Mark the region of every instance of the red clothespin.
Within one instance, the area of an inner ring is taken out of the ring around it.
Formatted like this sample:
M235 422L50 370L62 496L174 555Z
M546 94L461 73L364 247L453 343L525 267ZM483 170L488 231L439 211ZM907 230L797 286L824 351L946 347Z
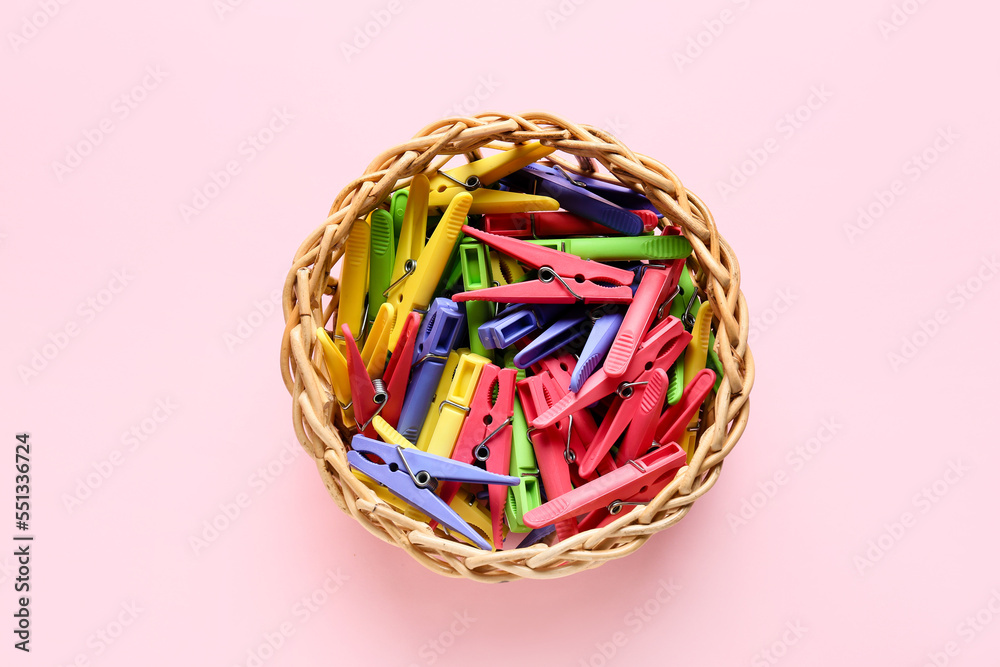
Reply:
M662 267L652 264L646 265L638 287L631 303L625 313L622 323L608 352L603 365L606 375L613 378L619 378L626 372L629 362L655 319L664 300L676 287L680 274L679 267L683 269L683 260L674 260L670 267Z
M398 425L400 415L412 367L413 351L422 315L416 312L411 312L407 317L398 341L384 372L385 386L388 393L388 399L381 412L381 416L394 428Z
M475 460L484 461L487 472L504 475L509 474L516 375L516 369L501 369L492 364L485 364L483 368L467 415L450 458L470 465ZM498 547L502 544L502 524L507 496L506 486L489 485L489 496L494 542ZM439 490L439 495L446 503L450 503L459 490L460 482L444 482ZM496 385L497 397L493 402L493 389Z
M626 383L618 388L618 394L609 409L608 414L593 440L588 441L587 452L579 464L581 474L584 478L591 476L622 434L628 429L629 433L636 432L630 439L627 435L626 440L636 440L628 446L633 450L628 457L623 458L619 455L616 460L617 467L633 458L641 446L639 432L651 431L645 442L647 449L653 442L652 432L659 418L663 399L665 400L667 371L673 362L669 356L661 356L654 361L651 369L643 373L633 382ZM643 409L647 393L651 393L650 401L659 403L659 408L653 414L650 407ZM684 340L680 337L675 342Z
M669 379L666 369L656 368L651 373L647 384L643 389L638 407L619 448L615 461L618 467L626 465L628 461L643 455L653 445L655 431L666 397Z
M565 352L547 357L532 366L532 370L536 375L548 372L554 380L557 390L551 392L555 401L561 400L567 393L572 373L576 365L576 359L570 352ZM573 414L573 439L571 443L571 450L575 456L585 451L588 443L593 442L598 432L598 427L593 415L587 410L581 410ZM585 482L588 478L593 476L593 471L585 476L578 468L571 466L571 473L574 478L574 482ZM603 474L615 468L614 463L608 458L600 461L596 470ZM580 457L574 459L579 463ZM576 443L582 443L578 448Z
M532 422L533 427L543 428L613 393L622 385L636 381L648 368L653 369L651 364L669 367L679 356L691 338L677 318L669 317L650 329L627 365L626 372L618 378L609 377L604 371L603 367L596 370L576 393L570 393Z
M670 442L679 441L684 430L695 416L714 385L716 375L710 368L699 371L686 387L679 401L662 414L658 421L656 432L658 442Z
M567 391L571 380L571 376L576 366L576 358L570 353L565 351L544 358L535 364L531 366L533 373L538 374L547 371L551 374L558 385Z
M360 432L371 438L376 438L376 433L371 423L372 419L383 411L388 398L388 393L382 379L370 379L366 367L349 326L345 323L341 327L346 345L348 372L355 418Z
M456 294L452 298L456 301L485 300L503 303L570 303L579 302L628 303L632 301L632 291L630 286L635 277L632 271L616 268L598 262L585 260L559 251L507 237L496 236L464 225L463 232L514 258L521 263L538 270L538 279ZM601 285L593 281L607 283L612 286Z
M647 503L653 496L648 495L655 487L658 492L686 461L686 453L675 443L669 443L611 472L551 500L524 515L524 521L527 526L538 528L555 523L565 521L582 514L602 509L613 515L619 514L626 505ZM592 527L589 520L585 525Z
M532 443L544 487L548 497L555 498L573 490L569 462L576 460L577 452L572 449L572 419L566 418L543 429L529 428L528 436ZM546 410L555 402L554 392L557 388L550 373L541 373L517 382L517 390L526 418L529 423ZM556 524L557 539L562 540L577 533L576 522L572 517Z

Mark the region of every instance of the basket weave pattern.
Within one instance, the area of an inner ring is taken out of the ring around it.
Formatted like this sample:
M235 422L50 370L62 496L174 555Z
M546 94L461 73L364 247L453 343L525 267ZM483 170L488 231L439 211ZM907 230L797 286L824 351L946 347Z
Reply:
M299 246L283 288L283 310L286 324L281 347L281 373L292 398L293 424L299 441L316 462L322 480L338 505L379 538L403 548L426 567L443 574L490 582L564 576L634 552L652 535L683 519L695 501L716 483L724 460L743 434L749 415L749 394L754 378L754 362L747 344L750 317L741 290L738 258L718 232L710 210L662 163L630 150L607 132L544 112L532 112L517 116L490 112L471 117L444 119L424 128L414 138L375 157L363 176L348 184L337 197L326 220ZM559 149L548 158L568 170L590 172L595 159L618 181L645 194L670 224L679 225L693 248L693 265L700 295L711 303L719 357L725 372L719 390L705 405L694 457L649 505L635 507L604 527L580 533L553 546L539 543L526 548L485 552L434 532L425 524L408 518L381 500L349 471L344 443L350 436L331 421L337 404L314 331L335 320L339 300L338 281L328 274L344 252L344 243L353 221L363 218L419 172L431 174L455 154L478 158L480 148L536 140Z

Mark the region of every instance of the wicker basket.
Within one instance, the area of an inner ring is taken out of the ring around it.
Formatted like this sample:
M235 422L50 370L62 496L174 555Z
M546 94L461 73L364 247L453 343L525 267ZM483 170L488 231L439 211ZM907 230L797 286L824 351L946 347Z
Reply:
M718 232L710 211L669 169L656 160L634 153L606 131L573 123L546 112L532 112L517 116L495 113L441 120L424 128L412 140L383 152L370 164L365 175L348 184L337 197L326 220L307 237L297 251L283 289L283 310L286 322L281 349L281 373L292 398L293 425L300 443L314 458L323 481L337 504L376 536L401 547L422 564L441 574L487 582L560 577L630 554L643 545L650 536L678 522L719 477L724 458L734 448L745 428L749 413L748 399L754 376L753 358L747 345L749 316L741 290L737 257ZM354 220L361 219L419 172L432 173L454 154L475 158L482 147L530 141L537 140L561 150L548 158L573 171L591 171L596 159L614 176L606 176L644 193L671 224L680 225L695 251L688 264L696 268L696 280L702 297L712 302L718 354L725 370L720 388L706 406L693 458L650 504L633 508L602 528L586 531L551 546L541 543L525 548L486 552L457 541L403 515L384 502L350 472L344 443L350 436L331 421L336 402L314 332L335 318L338 301L337 279L328 274L344 252L344 242Z

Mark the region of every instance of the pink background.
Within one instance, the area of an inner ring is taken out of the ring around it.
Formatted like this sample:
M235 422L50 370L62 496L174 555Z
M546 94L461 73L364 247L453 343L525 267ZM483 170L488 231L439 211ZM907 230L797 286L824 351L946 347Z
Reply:
M219 665L499 664L502 657L554 665L653 664L994 664L1000 647L1000 556L995 415L998 231L996 216L998 8L988 3L716 1L710 3L512 2L399 2L319 3L246 0L220 15L223 0L163 4L13 0L1 12L5 136L0 181L0 271L5 319L1 434L10 449L0 470L1 541L11 545L14 433L32 433L33 652L23 655L5 628L2 664ZM758 368L750 428L727 462L720 482L683 521L628 558L563 580L488 586L433 575L338 511L291 432L290 401L277 372L282 316L271 301L302 238L322 220L333 197L374 155L444 114L541 108L614 131L635 150L661 158L707 201L741 261ZM8 628L14 605L12 548L0 546L0 608ZM213 520L225 527L197 551L190 542ZM343 49L372 18L369 42L350 54ZM202 212L184 216L197 191L212 197ZM258 151L243 142L257 133L272 141ZM859 207L873 216L858 226Z

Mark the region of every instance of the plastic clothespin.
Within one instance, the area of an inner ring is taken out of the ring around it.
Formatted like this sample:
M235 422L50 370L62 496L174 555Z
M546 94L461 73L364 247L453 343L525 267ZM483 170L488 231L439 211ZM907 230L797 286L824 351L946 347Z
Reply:
M413 177L408 193L398 201L394 192L392 203L394 226L398 226L398 239L394 257L394 264L390 286L387 291L387 298L397 290L402 291L402 280L412 274L425 244L427 236L427 200L429 193L429 186L426 176L418 174ZM400 213L400 203L403 207Z
M514 356L514 364L519 368L527 368L535 364L542 359L549 356L587 333L586 323L587 315L574 308L573 312L565 314L559 319L548 327L537 337Z
M470 483L516 485L521 482L518 478L505 475L497 475L472 466L414 449L386 443L358 434L352 440L352 451L348 451L348 464L387 487L391 492L423 512L447 528L466 537L482 549L489 550L491 546L446 503L431 490L438 481L450 480ZM378 457L383 463L375 463L363 455L368 454Z
M632 211L638 214L640 210L651 213L656 217L659 213L653 204L643 195L623 185L608 182L573 172L562 172L569 178L576 182L576 184L617 205L629 209L640 209Z
M636 503L635 496L661 482L666 476L671 475L685 463L684 453L676 443L670 443L655 450L577 488L553 498L541 506L527 513L524 518L526 525L536 528L555 523L558 531L559 522L568 520L579 515L603 508L613 515L617 514L627 505Z
M577 363L575 358L570 352L563 352L543 358L531 366L536 375L547 374L551 376L556 387L546 385L551 401L558 401L566 395ZM570 448L573 461L579 463L586 451L588 443L595 442L599 428L593 415L589 410L579 410L573 414ZM615 466L611 458L605 458L598 464L597 471L603 474ZM575 480L584 480L589 476L582 476L576 466L571 466L570 471Z
M625 505L645 505L654 499L659 492L673 480L681 467L675 467L651 484L645 491L641 490L630 498L628 502L599 507L593 510L578 522L580 532L594 528L602 527L611 522ZM683 450L675 443L671 442L667 446L675 451L677 456L683 455ZM618 510L613 513L608 508Z
M622 233L566 211L552 211L550 212L524 212L501 214L492 214L484 216L484 231L497 235L526 239L533 239L555 237L586 236L591 237ZM632 210L642 220L644 233L655 229L659 220L655 212L647 210Z
M438 406L440 413L432 436L428 444L427 452L444 457L450 457L467 414L483 367L489 363L489 359L470 353L461 355L446 397Z
M416 313L410 313L405 319L396 353L391 355L383 375L385 387L388 393L388 399L382 409L381 414L388 423L395 426L398 422L410 376L412 352L420 322L420 316ZM399 318L397 313L396 320L398 324Z
M469 213L474 214L546 210L551 211L559 209L559 202L549 197L487 189L485 187L553 152L556 148L542 145L538 142L530 142L470 163L437 174L430 179L430 191L429 206L433 209L442 209L450 205L458 193L471 192L473 200Z
M537 270L539 279L453 295L455 301L486 300L507 303L564 303L587 302L629 303L632 299L631 283L636 276L630 271L579 258L513 238L495 236L466 226L461 231ZM594 281L611 284L606 286Z
M411 374L399 416L397 430L410 441L417 441L437 387L443 374L448 357L464 325L464 316L459 310L457 304L447 299L437 298L432 303L416 337L413 350Z
M368 300L366 330L372 326L378 311L382 304L386 302L386 296L391 280L394 264L395 243L392 214L384 209L375 209L369 217L370 231L370 243L369 292Z
M650 329L627 365L625 373L618 378L611 378L604 371L603 367L597 369L577 392L567 394L547 411L539 415L531 424L537 428L544 428L585 407L609 395L619 389L621 385L633 382L646 371L646 365L652 362L666 368L678 358L691 337L676 318L669 317Z
M434 393L434 399L429 407L418 437L413 441L419 449L426 451L436 427L440 412L440 404L445 400L459 362L461 355L469 352L468 348L450 351L442 373L442 374Z
M460 517L472 526L495 545L502 545L503 532L498 542L492 539L492 519L479 503L473 494L459 487L454 497L450 500L449 505ZM416 448L413 444L380 417L376 416L373 420L372 424L379 436L387 443L411 449ZM389 493L379 493L387 490L383 486L375 484L374 489L381 499L385 500L411 518L428 523L434 522L430 518L405 503L391 502L396 497ZM371 479L355 470L354 474L366 482Z
M547 326L559 316L567 307L562 304L518 304L505 309L494 318L482 324L479 328L479 337L484 346L491 349L504 348L511 346L528 335Z
M631 460L643 455L653 445L655 432L665 400L668 381L668 376L666 370L662 368L656 368L650 374L647 385L643 389L639 403L622 441L615 459L617 466L624 466Z
M501 369L492 364L485 364L482 370L468 415L464 422L452 453L452 459L465 463L484 462L487 471L498 474L507 474L510 469L513 411L516 371L512 369ZM507 490L496 486L490 486L489 491L490 509L494 543L500 543ZM458 489L459 484L445 483L439 490L439 495L446 501L451 501ZM493 399L494 389L497 395Z
M345 427L354 428L356 424L353 414L353 406L349 372L346 358L323 327L316 329L317 337L321 346L335 396L341 411L342 417Z
M579 216L630 236L635 236L643 232L644 221L636 214L596 194L587 188L583 182L575 179L562 169L535 164L525 166L521 171L505 179L505 183L515 187L530 188L558 200L560 207Z
M392 305L384 302L380 307L363 346L361 353L362 360L366 367L369 377L373 379L382 377L386 366L388 350L388 341L395 315Z
M490 286L490 271L487 260L487 254L482 243L461 243L459 250L464 291L472 291L486 288ZM492 354L479 335L480 326L493 317L493 307L487 302L480 302L467 302L465 307L470 341L470 347L474 353L489 358Z
M699 309L701 304L697 296L697 291L690 271L685 265L678 276L677 293L671 302L670 315L681 320L685 327L690 330L694 323L694 319ZM667 403L672 406L679 400L686 384L684 373L683 363L679 363L672 369L670 384L668 388Z
M685 353L683 366L686 384L695 378L696 374L705 368L707 360L713 310L710 302L705 302L699 310L692 329L692 341ZM677 440L678 444L687 452L689 458L693 455L697 436L697 431L698 415L694 415L688 425L688 429ZM714 372L712 381L714 385Z
M347 325L350 331L350 335L355 341L360 340L363 333L363 318L368 277L370 241L370 229L367 222L359 219L354 222L346 240L340 280L338 285L339 301L336 328L334 338L342 353L346 352L343 341L343 326Z
M570 382L568 386L569 391L576 392L591 375L602 361L610 348L621 325L625 315L618 312L609 312L602 315L595 321L593 326L572 373Z
M657 442L679 442L689 424L698 417L699 409L713 388L715 373L709 369L705 369L697 373L685 389L681 398L675 405L669 407L659 418L655 432Z
M685 258L691 254L692 248L689 241L682 236L670 235L652 235L650 236L634 236L595 238L559 238L531 240L527 242L584 258L599 261L626 261L645 260L658 261Z
M390 290L389 302L396 308L396 325L390 337L389 349L395 351L395 344L401 331L400 320L412 311L422 311L428 306L456 243L472 197L466 193L460 193L455 196L431 237L421 252L415 266L396 290ZM415 202L411 184L410 203Z
M561 351L540 359L535 362L531 367L534 374L540 374L546 372L551 374L556 383L562 390L560 398L568 389L572 374L574 372L577 362L576 358L568 351Z
M573 489L569 464L577 459L577 453L572 447L571 419L566 418L543 429L529 429L528 436L532 443L536 459L546 494L550 498L558 497ZM541 413L547 410L555 402L556 386L551 374L542 372L517 382L517 390L526 417L530 423ZM576 523L571 517L558 523L556 529L560 541L577 533Z
M392 216L393 223L394 247L398 245L402 228L405 211L408 201L409 189L405 188L393 192L390 198L389 211Z
M346 357L350 383L354 416L360 431L369 437L375 437L375 432L371 424L372 419L384 409L389 397L387 389L381 378L374 379L370 378L360 352L347 324L343 324L342 328L347 352Z
M660 396L665 394L668 379L667 370L676 357L669 353L654 360L650 369L645 371L634 381L619 386L618 393L608 411L608 415L601 424L595 437L588 442L586 453L579 462L579 473L585 478L591 477L623 433L634 428L643 432L649 429L650 435L645 444L649 445L653 442L652 432L658 420L662 406ZM655 414L648 411L644 413L643 406L650 401L661 403ZM679 348L680 343L687 342L682 338L678 338L668 350ZM641 446L641 442L637 441L629 445L636 450ZM650 388L656 391L647 401L646 395ZM631 437L635 439L643 436L636 434ZM618 458L626 461L633 456L624 459ZM677 349L677 356L681 352Z
M513 402L513 410L511 428L512 437L509 474L521 479L520 485L509 488L505 510L506 519L511 531L518 532L526 532L530 529L523 522L523 514L538 506L542 503L538 477L539 472L532 444L527 434L528 428L527 420L519 397L515 394ZM513 369L513 354L510 350L505 358L505 367ZM516 382L525 379L526 375L524 370L516 369Z
M497 286L513 284L521 282L527 279L527 274L517 261L501 253L492 250L488 252L491 270L492 286Z
M662 268L654 268L648 264L642 276L637 289L604 362L603 369L609 378L619 378L625 373L637 348L656 317L659 306L663 301L669 288L669 271Z

